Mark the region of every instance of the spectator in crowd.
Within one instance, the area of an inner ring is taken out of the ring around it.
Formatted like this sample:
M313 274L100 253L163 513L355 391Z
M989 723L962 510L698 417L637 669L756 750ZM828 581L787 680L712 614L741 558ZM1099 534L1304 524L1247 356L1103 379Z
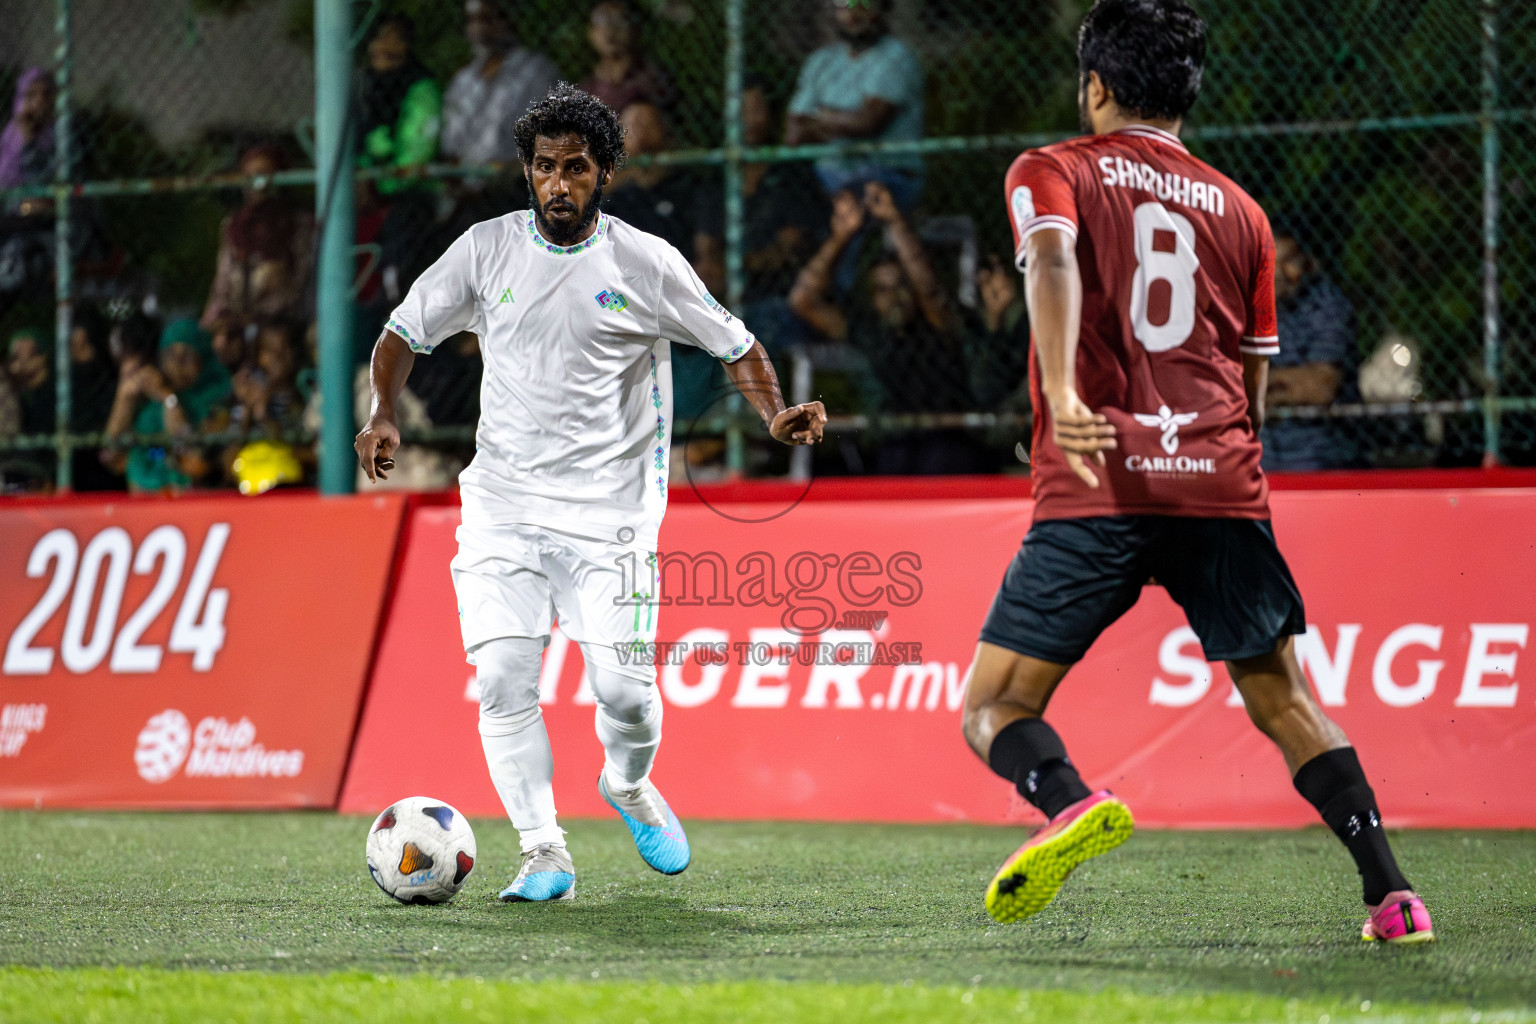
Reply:
M693 263L698 257L700 191L696 179L689 172L665 165L646 166L627 166L615 174L602 200L603 210L636 228L658 236L674 246ZM674 413L681 420L690 420L704 413L715 397L716 387L724 381L718 360L694 346L675 346L672 353ZM629 158L670 150L671 134L662 110L650 101L635 101L626 106L619 117L625 130L625 150Z
M155 362L158 357L159 342L162 332L162 326L158 318L137 309L112 329L109 343L112 356L117 368L119 381L138 367Z
M1266 405L1273 409L1291 406L1327 406L1338 400L1357 401L1359 360L1354 309L1348 298L1321 270L1302 242L1304 231L1282 225L1275 231L1277 317L1280 352L1270 360ZM1346 423L1333 418L1281 418L1271 416L1263 432L1263 465L1266 470L1307 471L1346 467L1355 463L1358 450Z
M603 209L634 227L663 238L691 260L695 257L697 222L698 188L692 174L672 166L652 164L648 166L627 166L617 172L602 198ZM663 152L671 148L671 134L663 112L655 103L640 101L629 104L619 117L625 130L625 149L628 158Z
M214 356L232 378L245 366L250 348L250 340L255 336L256 324L239 321L231 317L221 317L208 328L211 336L211 348Z
M211 337L192 319L182 319L167 325L160 339L158 363L144 362L125 356L121 366L117 394L104 432L115 439L131 431L138 437L127 451L110 447L104 458L110 469L125 473L131 493L150 494L182 491L205 478L210 462L198 446L178 440L204 427L230 397L230 379L212 352ZM167 433L173 436L172 444L148 436Z
M103 431L111 411L118 383L118 370L110 349L111 323L93 303L81 302L73 307L70 343L71 385L70 430L72 434L89 434ZM125 484L123 477L112 472L102 464L95 449L77 447L72 454L72 486L77 491L122 490Z
M55 172L55 94L52 76L41 68L31 67L22 72L16 84L11 117L0 135L0 189L51 182Z
M17 402L19 433L25 436L53 434L56 424L56 391L54 383L54 350L51 333L41 328L24 328L13 332L6 350L5 376ZM28 449L4 460L0 470L7 488L18 486L26 490L48 489L56 473L55 457L51 449Z
M7 374L20 408L20 432L24 435L52 434L56 425L56 391L53 381L54 350L50 333L44 329L23 328L12 333L7 350Z
M10 379L8 372L0 372L0 440L12 439L19 434L21 417L20 406Z
M361 165L408 169L429 164L436 155L442 122L443 97L439 85L414 54L415 22L402 12L381 18L367 47L368 62L361 89ZM358 199L357 240L360 245L377 244L378 259L357 297L366 323L359 324L371 341L379 324L430 261L424 244L435 226L437 189L434 184L387 177L360 187Z
M445 154L462 164L515 163L519 159L513 133L515 122L535 99L542 98L559 79L558 69L547 57L518 45L510 0L469 0L465 4L465 32L474 54L472 62L455 75L445 96L441 145Z
M283 466L293 470L291 474L280 474L282 483L300 483L305 463L313 465L313 449L296 446L288 435L303 428L306 402L297 384L303 350L302 327L289 321L264 321L255 325L252 361L235 373L231 382L232 401L227 415L227 428L241 436L224 450L224 464L228 475L244 493L262 493L278 480L266 478L258 467Z
M301 429L305 402L297 386L301 354L301 327L290 322L273 320L256 323L254 332L253 359L233 374L230 386L232 398L228 414L230 429L244 433L259 433L279 439L287 432Z
M972 395L978 408L989 410L1021 410L1029 406L1028 387L1029 324L1019 274L994 252L986 264L977 270L980 311L969 317L965 337L966 364Z
M827 221L827 211L805 162L753 163L742 167L744 298L741 315L772 352L808 340L802 323L792 314L784 297L799 271L811 256ZM695 266L702 280L716 294L725 294L724 195L719 185L702 191L698 211L699 225L695 237L696 257ZM748 147L774 144L774 120L764 82L748 79L742 94L743 141Z
M414 21L402 12L381 17L366 48L368 61L361 88L361 145L358 163L365 167L411 168L429 163L436 154L442 119L443 97L438 83L414 54ZM374 186L380 194L388 195L410 186L409 182L384 178Z
M17 81L10 120L0 132L0 190L51 182L55 176L56 154L53 77L39 67L24 70ZM23 298L42 298L52 274L53 201L45 196L8 201L0 222L0 308L6 308Z
M900 212L888 187L878 182L868 182L861 200L846 190L834 196L830 236L797 278L788 300L795 312L826 340L850 343L869 363L871 375L863 384L867 409L889 413L938 413L964 410L971 405L963 361L962 326L916 234ZM984 471L995 467L995 461L963 431L940 429L885 440L876 458L876 472L930 474ZM836 266L851 242L863 229L868 216L883 227L894 254L880 253L846 309L829 299Z
M803 65L789 109L787 141L789 145L858 140L893 142L919 140L923 134L923 73L915 53L888 31L889 0L833 0L835 29L839 40L814 52ZM847 189L857 193L867 181L880 181L890 190L899 208L908 209L916 202L922 183L922 164L920 156L881 156L818 160L815 168L828 195Z
M274 192L265 181L246 188L242 205L225 220L222 226L214 281L200 322L210 329L226 318L243 323L259 318L295 318L304 314L313 257L313 215L300 204ZM285 155L277 146L263 145L246 150L240 161L239 172L246 177L267 178L286 167Z
M603 0L591 9L587 39L597 55L597 64L579 86L621 114L632 103L644 101L666 108L675 103L675 91L666 74L651 61L644 52L639 13L624 0Z

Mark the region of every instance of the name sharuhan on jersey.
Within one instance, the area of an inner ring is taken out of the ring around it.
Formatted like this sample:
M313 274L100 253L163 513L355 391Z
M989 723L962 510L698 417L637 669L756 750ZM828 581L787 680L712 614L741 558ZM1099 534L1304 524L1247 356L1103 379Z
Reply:
M1260 207L1233 181L1191 155L1176 135L1153 127L1139 125L1024 152L1008 171L1005 187L1021 270L1026 240L1037 231L1054 228L1074 236L1082 287L1081 325L1075 364L1076 386L1083 401L1115 426L1118 448L1107 453L1099 489L1090 489L1078 479L1053 441L1036 355L1031 352L1030 377L1035 411L1032 455L1037 519L1134 514L1268 519L1267 483L1260 468L1261 446L1249 419L1241 356L1278 353L1274 303L1274 250L1269 224Z

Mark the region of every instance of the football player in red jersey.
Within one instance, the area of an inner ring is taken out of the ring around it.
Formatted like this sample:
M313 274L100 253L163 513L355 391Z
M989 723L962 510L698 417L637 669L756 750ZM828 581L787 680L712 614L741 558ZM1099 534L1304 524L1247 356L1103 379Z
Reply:
M1135 603L1143 586L1154 578L1182 606L1209 659L1225 661L1253 722L1279 746L1297 788L1344 843L1360 870L1369 914L1363 938L1415 943L1434 937L1429 915L1394 861L1370 785L1344 733L1320 709L1294 654L1292 636L1306 631L1302 599L1271 532L1259 437L1269 354L1277 352L1273 243L1265 214L1236 184L1187 152L1177 133L1199 90L1206 45L1204 22L1181 0L1098 0L1082 21L1078 43L1083 137L1022 154L1009 169L1005 190L1034 333L1031 366L1035 519L992 604L967 681L964 732L973 750L1050 820L999 869L984 897L989 914L1003 922L1027 917L1048 904L1072 869L1128 839L1134 825L1128 807L1107 791L1089 792L1044 714L1052 692L1101 632Z

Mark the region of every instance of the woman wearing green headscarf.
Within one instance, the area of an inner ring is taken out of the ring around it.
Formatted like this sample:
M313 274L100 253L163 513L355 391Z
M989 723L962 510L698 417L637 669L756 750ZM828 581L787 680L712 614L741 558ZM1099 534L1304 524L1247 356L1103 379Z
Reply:
M228 374L213 355L211 337L191 318L172 322L161 335L158 365L143 364L125 359L121 370L117 396L104 432L115 437L131 431L137 437L168 433L176 439L204 426L211 414L227 401L231 391ZM183 490L198 481L207 471L209 462L200 449L175 441L168 446L159 440L139 442L125 452L116 452L121 471L125 471L131 493L159 493Z

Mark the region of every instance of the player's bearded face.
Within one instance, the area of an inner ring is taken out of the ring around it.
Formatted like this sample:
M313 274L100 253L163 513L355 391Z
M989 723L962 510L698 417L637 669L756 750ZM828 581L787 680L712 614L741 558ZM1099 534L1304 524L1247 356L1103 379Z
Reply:
M571 135L547 141L542 136L537 140L534 156L526 171L532 208L540 235L557 246L571 246L582 240L598 214L603 193L604 177L579 138Z
M558 246L570 246L580 241L586 230L597 216L603 194L603 183L599 180L586 203L578 206L569 195L557 196L541 204L537 191L530 180L530 198L540 234L550 242Z

